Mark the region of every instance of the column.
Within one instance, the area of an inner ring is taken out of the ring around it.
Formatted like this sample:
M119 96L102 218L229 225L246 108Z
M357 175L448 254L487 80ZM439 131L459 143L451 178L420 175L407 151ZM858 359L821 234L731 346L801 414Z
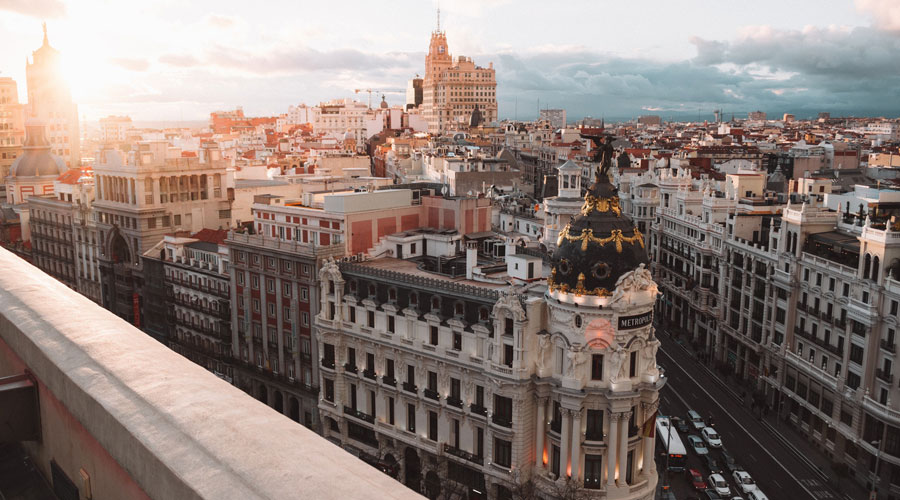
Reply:
M537 403L536 444L535 453L536 457L535 464L539 469L544 469L543 455L544 451L546 428L546 412L547 398L538 398Z
M570 410L563 408L561 410L562 421L561 425L560 442L560 478L565 478L568 473L569 453L569 444L571 440L570 428Z
M573 410L572 435L571 476L576 483L576 485L580 484L580 476L581 441L582 435L581 427L582 409Z
M610 412L608 438L606 464L607 462L607 491L616 485L615 481L616 459L617 454L618 428L619 414Z
M632 412L627 412L620 414L620 419L619 430L620 434L618 444L619 477L620 477L619 485L624 487L627 483L626 480L626 476L628 436L628 421Z
M654 438L643 437L643 442L642 471L646 477L650 478L656 475L656 471L655 462L653 454L654 448Z

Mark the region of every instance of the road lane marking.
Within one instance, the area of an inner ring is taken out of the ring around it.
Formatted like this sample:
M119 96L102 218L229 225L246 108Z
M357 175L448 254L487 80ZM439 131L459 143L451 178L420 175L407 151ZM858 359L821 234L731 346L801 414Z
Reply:
M699 389L708 397L710 401L720 408L725 414L729 416L736 425L767 454L771 457L773 461L787 473L814 500L817 500L822 497L813 493L802 480L799 479L783 464L748 430L705 389L702 385L692 380ZM677 366L686 376L687 374L686 370L675 362L674 358L664 350L660 350L663 354L671 360L673 365ZM691 407L687 402L677 391L673 390L672 393L684 404L688 407Z

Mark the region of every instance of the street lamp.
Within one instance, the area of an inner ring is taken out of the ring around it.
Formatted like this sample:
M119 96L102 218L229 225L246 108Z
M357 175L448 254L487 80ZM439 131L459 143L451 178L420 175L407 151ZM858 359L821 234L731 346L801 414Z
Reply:
M879 480L880 478L879 473L880 457L883 440L879 440L873 441L870 444L876 448L875 476L875 477L870 495L870 499L877 500L877 493Z

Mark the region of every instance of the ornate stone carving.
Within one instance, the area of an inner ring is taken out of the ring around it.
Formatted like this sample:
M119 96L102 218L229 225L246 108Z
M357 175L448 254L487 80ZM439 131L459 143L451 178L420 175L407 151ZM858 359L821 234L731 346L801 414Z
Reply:
M642 262L636 269L622 275L617 281L615 290L610 304L617 304L621 302L625 304L634 304L634 295L639 292L651 292L655 295L657 286L653 280L650 272Z
M623 380L623 373L625 370L625 363L624 363L627 353L621 345L616 345L616 348L611 355L610 370L610 378L611 382L616 383Z
M511 287L506 290L500 292L499 297L494 306L494 315L497 316L499 311L506 310L510 312L515 321L525 321L527 318L523 305L523 297Z
M645 368L644 373L648 375L655 376L659 375L659 371L657 367L656 359L656 355L661 341L654 339L647 343L641 352L641 356L644 361Z
M547 359L548 355L552 349L552 342L548 333L544 335L540 335L539 342L539 351L536 362L537 369L541 377L544 372L547 368Z

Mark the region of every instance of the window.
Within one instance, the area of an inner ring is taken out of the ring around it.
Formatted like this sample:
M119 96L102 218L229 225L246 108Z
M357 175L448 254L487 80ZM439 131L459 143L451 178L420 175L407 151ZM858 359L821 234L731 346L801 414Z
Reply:
M251 278L251 287L254 289L259 289L259 276L257 275L252 275Z
M460 380L456 378L451 378L450 383L450 398L459 401L461 398Z
M511 427L513 419L513 407L511 398L498 395L494 395L494 409L493 417L496 424L506 427Z
M514 323L513 319L511 318L507 318L505 319L505 323L504 334L507 335L513 335Z
M588 409L587 412L586 439L593 441L603 441L603 410Z
M427 376L427 388L431 391L437 392L437 373L433 371L428 371Z
M283 295L286 297L291 297L292 292L291 291L291 283L283 283Z
M392 359L387 359L385 360L386 364L385 371L386 371L386 375L388 379L395 379L394 360Z
M334 383L332 380L325 378L324 381L325 388L324 395L324 399L329 402L334 403Z
M274 280L270 278L266 278L266 288L267 292L272 293L276 292L275 291L275 287Z
M849 359L853 362L861 365L863 361L864 350L861 346L851 343L850 348L850 354Z
M437 413L433 411L428 411L428 439L433 441L437 441L438 429L438 418Z
M408 403L407 406L407 430L414 433L416 428L415 422L416 418L416 410L414 404Z
M301 320L302 326L309 326L309 313L304 311L305 312L301 312Z
M585 454L584 485L586 489L600 489L602 486L601 480L602 476L602 455Z
M395 406L393 397L388 397L388 422L391 426L395 424Z
M370 329L375 327L375 312L371 310L367 311L367 325Z
M476 384L476 389L475 404L480 407L484 407L484 387Z
M476 428L475 456L480 457L484 457L484 432L483 428L477 427Z
M593 354L591 361L591 380L602 380L603 372L603 355L599 354Z
M273 303L268 303L267 306L268 316L271 317L275 317L275 311L276 313L275 304Z
M630 355L629 377L635 377L637 368L637 352L633 351Z
M860 376L852 372L848 371L846 383L851 389L858 389L860 384Z
M498 465L507 468L511 466L511 442L501 439L495 438L494 447L494 462Z
M453 334L453 344L452 349L456 351L460 351L461 350L462 340L462 335L460 332L454 331Z
M350 305L349 310L349 318L350 322L355 324L356 322L356 307Z
M439 337L438 336L438 327L434 325L433 324L430 328L430 339L429 343L434 346L437 346Z
M301 288L301 301L306 302L308 301L308 290L306 287L302 287L304 288Z
M554 475L558 477L560 473L560 448L556 445L552 445L551 454L551 471Z
M389 333L395 333L395 316L391 315L387 316L388 322L388 328L387 328Z

